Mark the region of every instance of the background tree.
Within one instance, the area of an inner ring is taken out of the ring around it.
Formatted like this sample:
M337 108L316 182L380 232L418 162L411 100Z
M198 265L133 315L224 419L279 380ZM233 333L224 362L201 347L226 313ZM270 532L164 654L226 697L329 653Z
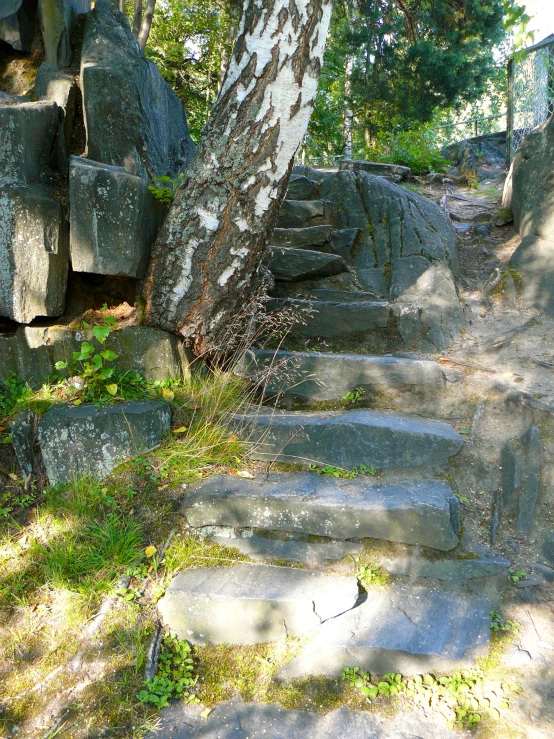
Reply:
M496 69L492 50L507 36L503 24L504 0L378 0L336 0L322 78L309 133L309 148L311 153L330 151L340 155L344 146L343 121L348 110L352 109L354 149L362 151L393 130L409 130L431 120L436 111L452 109L476 100L486 91L488 81ZM346 79L344 71L351 68L351 79Z

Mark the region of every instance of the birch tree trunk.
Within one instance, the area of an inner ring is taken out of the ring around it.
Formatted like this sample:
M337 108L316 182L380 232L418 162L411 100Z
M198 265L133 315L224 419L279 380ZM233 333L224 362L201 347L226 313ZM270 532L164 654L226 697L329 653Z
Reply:
M196 155L186 172L186 182L178 192L155 244L144 286L146 323L183 335L196 354L211 350L215 338L241 303L259 266L263 247L284 196L293 159L306 131L315 98L333 0L245 0L234 50L227 74L202 135Z

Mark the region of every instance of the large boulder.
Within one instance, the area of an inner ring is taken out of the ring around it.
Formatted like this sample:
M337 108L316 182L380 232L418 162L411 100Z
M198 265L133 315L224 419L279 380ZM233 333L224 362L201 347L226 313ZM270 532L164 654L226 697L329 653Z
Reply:
M92 337L91 331L69 329L64 327L20 327L15 334L0 336L0 381L5 380L11 372L33 385L37 385L53 372L56 361L70 361L73 357L73 352L79 349L82 341L90 341ZM140 373L148 380L153 381L181 378L189 373L189 360L183 345L176 336L158 329L139 326L129 326L119 330L113 331L106 340L105 347L117 353L118 357L113 363L114 368L121 372L132 371Z
M51 177L49 169L54 150L61 114L61 110L55 102L21 102L18 98L2 94L0 98L0 178L18 181L25 184L43 183L48 182Z
M109 166L78 157L70 157L70 250L73 271L140 278L144 275L150 252L150 246L155 237L163 216L164 208L154 197L141 178L131 174L122 167Z
M160 74L156 65L147 59L131 32L128 20L105 0L98 0L93 11L88 16L83 37L80 78L87 135L87 158L122 168L145 179L168 175L175 177L185 166L194 150L182 104Z
M524 140L515 154L512 166L511 181L511 202L505 203L511 206L516 227L522 236L536 236L548 240L554 240L554 115L545 122L532 131Z
M542 239L535 235L529 235L524 237L511 258L509 264L519 275L522 281L522 298L525 305L537 309L554 316L554 230L551 240Z
M116 466L127 458L141 454L159 444L169 431L171 416L170 408L164 402L148 401L139 402L129 401L105 408L90 406L53 406L40 420L38 428L38 441L49 481L53 484L66 483L80 476L88 475L101 479L107 476Z
M30 187L0 179L0 314L21 323L28 323L38 316L57 316L63 314L68 270L68 238L63 206L46 190L36 186Z

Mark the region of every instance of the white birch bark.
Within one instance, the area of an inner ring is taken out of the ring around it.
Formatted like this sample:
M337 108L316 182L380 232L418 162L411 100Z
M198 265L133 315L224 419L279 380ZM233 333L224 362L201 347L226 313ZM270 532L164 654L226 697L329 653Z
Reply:
M155 244L144 289L146 323L181 334L198 355L210 349L214 338L240 305L258 267L263 247L284 196L293 159L306 132L316 93L333 0L245 0L232 58L225 79L203 132L196 155L186 172L186 183L178 192Z

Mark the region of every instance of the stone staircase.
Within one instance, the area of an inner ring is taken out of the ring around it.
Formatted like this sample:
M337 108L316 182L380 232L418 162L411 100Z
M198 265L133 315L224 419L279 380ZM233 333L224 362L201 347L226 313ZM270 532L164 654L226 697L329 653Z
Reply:
M463 448L463 438L450 424L418 415L362 408L321 410L321 403L335 403L351 392L403 391L439 395L446 385L440 365L432 361L410 357L286 350L273 351L253 349L245 354L239 372L261 386L266 397L276 396L274 405L235 417L236 432L250 444L250 458L268 463L267 471L249 479L234 475L214 475L188 487L181 510L193 532L244 552L258 564L198 569L178 574L158 604L165 627L198 645L222 643L251 644L290 636L311 637L298 655L275 676L278 681L310 676L339 677L346 666L377 673L445 671L472 664L488 651L490 636L490 583L507 571L509 561L464 551L460 544L462 525L459 501L447 480L448 461ZM268 256L277 284L270 308L285 304L312 309L307 319L291 328L292 339L337 339L379 331L390 326L392 307L390 296L361 287L349 265L352 245L360 236L360 226L343 228L332 203L316 197L322 187L301 173L293 177ZM394 576L391 586L362 588L354 575L337 574L341 559L360 556L366 547L382 542L380 564ZM324 465L356 472L336 477L317 473ZM296 465L295 471L271 471L272 464ZM305 564L307 569L290 568L286 563ZM302 410L287 410L299 402Z

